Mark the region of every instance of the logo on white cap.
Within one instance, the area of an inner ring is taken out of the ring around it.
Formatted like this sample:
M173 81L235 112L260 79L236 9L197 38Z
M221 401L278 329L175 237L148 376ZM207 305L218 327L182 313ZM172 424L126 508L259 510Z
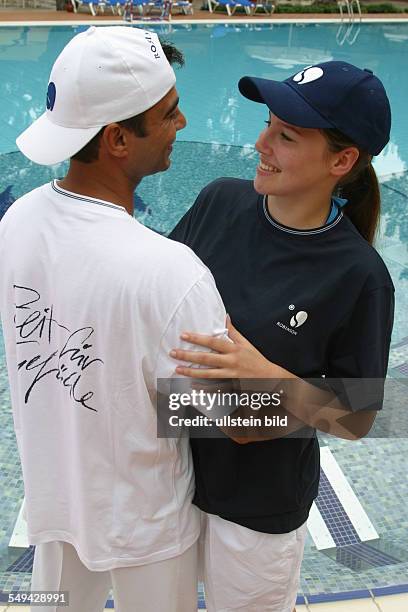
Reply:
M147 41L150 45L150 49L156 59L160 59L160 54L159 56L158 50L151 37L151 33L147 31L145 33L145 37Z
M293 77L293 81L301 85L312 82L321 78L324 73L322 69L318 67L309 66L297 74Z
M56 98L56 87L54 83L50 82L48 86L46 100L46 109L52 111L54 107Z

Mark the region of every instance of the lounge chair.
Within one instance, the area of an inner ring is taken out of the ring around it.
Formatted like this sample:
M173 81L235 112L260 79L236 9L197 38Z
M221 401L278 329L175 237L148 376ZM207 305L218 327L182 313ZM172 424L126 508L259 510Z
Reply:
M174 8L178 8L183 13L186 15L190 14L191 16L193 13L193 8L192 3L188 0L174 0L166 2L162 0L151 0L146 3L146 14L150 14L151 10L158 9L162 13L161 18L168 18Z
M99 8L101 8L103 13L103 9L101 5L98 0L71 0L71 3L73 8L73 12L76 13L78 12L78 8L83 5L88 6L88 7L90 11L93 16L96 16L98 7Z
M119 16L122 14L122 7L124 8L127 1L128 0L99 0L103 2L103 4L111 8L113 14L115 14L115 10Z
M235 12L238 7L243 7L247 15L251 15L253 12L255 7L255 3L248 0L237 0L239 1L231 0L207 0L208 4L209 11L212 13L218 6L223 6L227 9L228 16L232 16Z
M170 4L172 4L171 9L175 8L179 8L181 13L182 12L186 15L193 15L194 12L193 7L193 3L188 0L175 0Z
M132 22L134 18L136 12L136 17L139 19L143 18L145 9L149 3L148 0L125 0L124 4L123 13L123 19L126 21Z
M171 20L171 8L174 3L170 0L126 0L125 2L123 19L127 21L133 21L136 12L138 13L137 18L142 20L151 21ZM160 13L155 17L149 16L154 9ZM186 5L190 3L185 0Z
M271 14L274 12L275 8L275 4L270 0L256 0L256 3L253 12L254 15L258 10L258 9L262 10L264 13Z

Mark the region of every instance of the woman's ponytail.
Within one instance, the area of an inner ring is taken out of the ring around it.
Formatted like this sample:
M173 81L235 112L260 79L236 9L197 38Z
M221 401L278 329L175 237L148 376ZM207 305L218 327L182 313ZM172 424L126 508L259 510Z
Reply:
M359 149L359 158L349 173L343 177L337 186L338 195L349 200L343 211L350 219L358 231L369 243L373 244L378 227L380 216L381 201L379 183L374 169L371 163L372 156ZM322 131L326 138L331 151L338 152L348 147L356 145L340 132L334 129L324 129Z
M347 177L338 186L341 192L341 196L347 199L348 202L344 209L345 214L349 217L362 236L371 244L373 244L379 221L381 201L379 185L375 171L370 160L368 164L351 180L351 174Z

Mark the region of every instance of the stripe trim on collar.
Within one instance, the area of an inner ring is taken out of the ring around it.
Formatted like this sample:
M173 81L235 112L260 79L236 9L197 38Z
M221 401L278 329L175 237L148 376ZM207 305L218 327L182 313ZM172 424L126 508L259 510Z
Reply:
M103 206L124 212L128 214L127 210L123 207L119 205L111 204L107 202L100 200L83 196L78 195L58 187L55 179L51 183L52 189L58 193L67 197L78 200Z
M313 235L322 233L331 229L339 223L343 217L341 210L337 218L331 223L323 227L312 230L297 230L285 227L279 224L273 220L268 211L267 206L267 197L268 196L264 195L263 202L263 211L266 218L268 222L276 228L280 230L291 234L303 236L308 235Z

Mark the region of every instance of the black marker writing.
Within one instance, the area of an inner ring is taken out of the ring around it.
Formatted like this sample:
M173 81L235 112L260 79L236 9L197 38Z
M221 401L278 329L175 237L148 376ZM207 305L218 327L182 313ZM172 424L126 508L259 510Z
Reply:
M98 411L89 404L95 393L90 390L85 393L81 393L78 387L85 370L96 363L104 363L102 359L92 357L89 351L93 346L89 341L94 332L93 328L89 326L77 329L73 332L53 318L53 305L41 309L39 303L41 299L39 292L30 288L15 285L19 299L15 302L16 312L14 319L17 335L17 344L23 344L34 343L41 346L46 339L49 347L53 339L53 330L57 327L68 332L69 336L61 349L52 350L44 355L40 348L39 353L22 360L18 365L18 369L28 372L33 372L34 376L25 393L24 400L27 405L31 394L36 385L48 377L54 378L69 390L70 397L76 402L93 411Z

